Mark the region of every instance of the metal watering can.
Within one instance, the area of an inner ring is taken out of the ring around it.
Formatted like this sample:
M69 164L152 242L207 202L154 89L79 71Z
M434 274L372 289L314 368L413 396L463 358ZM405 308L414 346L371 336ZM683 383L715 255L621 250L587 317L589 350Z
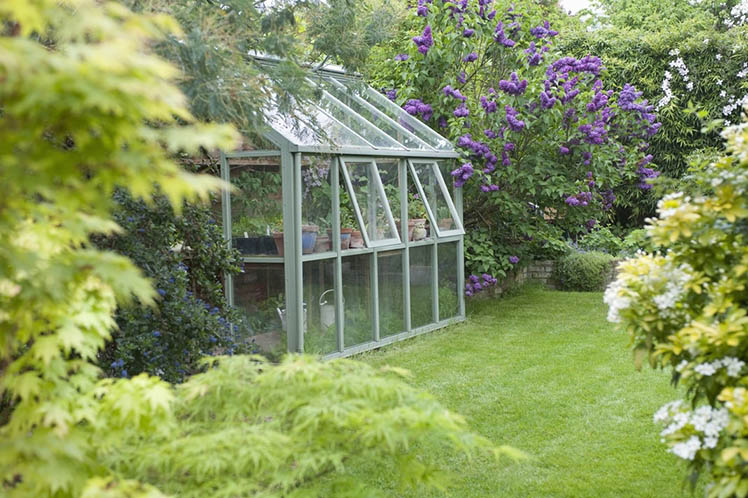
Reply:
M286 309L278 307L276 310L279 317L281 321L283 331L286 332L287 330ZM306 303L302 303L303 307L303 333L306 334L307 330L307 307Z
M323 330L326 330L330 327L335 325L335 312L336 310L334 296L330 304L324 297L329 293L334 293L334 289L328 289L321 294L319 299L320 313L320 320ZM343 327L344 323L341 323L341 330Z

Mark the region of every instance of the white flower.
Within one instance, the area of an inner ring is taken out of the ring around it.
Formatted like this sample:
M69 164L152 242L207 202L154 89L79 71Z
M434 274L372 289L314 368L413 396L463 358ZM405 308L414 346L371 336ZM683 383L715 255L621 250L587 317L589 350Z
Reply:
M709 43L709 39L707 38L705 38L703 42L704 44L708 44Z
M721 86L723 82L723 80L722 79L718 79L716 82L716 85Z
M694 83L689 81L686 86L686 87L688 91L692 91L694 86L693 84Z
M710 449L712 449L716 447L718 441L718 437L705 437L704 440L704 447Z
M680 54L680 53L679 49L675 48L669 51L669 53L670 56L676 56Z
M746 363L734 357L726 357L721 360L722 365L726 368L728 377L739 377L741 371Z
M727 94L725 90L721 90L719 95L723 98L726 97Z
M688 361L684 359L675 367L675 370L678 372L682 372L684 368L688 365L689 362Z
M722 55L720 54L716 54L716 56L715 56L718 61L722 59Z
M613 323L620 323L622 320L620 314L621 311L627 309L631 303L631 298L622 295L622 291L627 287L621 280L614 280L607 288L604 294L603 302L609 306L607 320Z
M670 450L670 452L683 459L689 460L693 460L697 451L701 448L701 443L700 439L696 436L692 436L688 441L682 443L678 443L673 446Z
M654 418L654 423L664 422L668 421L672 415L671 413L680 409L682 405L682 400L674 400L664 405L655 413Z
M698 373L704 376L711 376L716 372L716 368L710 363L704 363L694 366L694 370Z

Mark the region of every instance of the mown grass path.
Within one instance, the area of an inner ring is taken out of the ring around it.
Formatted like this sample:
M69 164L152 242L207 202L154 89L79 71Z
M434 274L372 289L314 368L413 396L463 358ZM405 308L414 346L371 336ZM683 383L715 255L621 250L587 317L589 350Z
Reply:
M601 293L563 293L528 287L510 298L472 302L468 322L358 357L371 364L404 367L413 373L412 383L429 391L448 408L464 415L474 430L500 444L508 444L531 454L531 460L497 466L481 461L444 461L456 474L450 497L671 497L692 495L683 484L684 466L659 443L659 428L651 422L653 413L666 402L679 397L666 372L646 368L637 373L627 346L628 337L608 323ZM355 471L363 478L385 482L384 472L369 466ZM392 496L400 496L402 491L392 489ZM425 496L417 491L406 495Z

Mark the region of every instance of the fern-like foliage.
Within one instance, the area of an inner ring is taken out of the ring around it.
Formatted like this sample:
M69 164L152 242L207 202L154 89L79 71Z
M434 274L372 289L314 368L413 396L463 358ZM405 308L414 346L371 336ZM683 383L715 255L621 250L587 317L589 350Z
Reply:
M378 370L360 362L349 360L319 361L309 356L291 355L277 365L268 364L262 357L242 356L213 358L207 361L211 367L176 388L176 408L173 429L145 438L134 434L118 452L109 455L108 460L120 473L150 483L167 492L182 497L231 496L316 496L321 476L326 476L325 485L347 482L346 465L359 459L390 462L395 473L392 477L403 485L445 488L448 473L430 458L428 449L445 445L469 457L481 453L490 455L517 454L508 448L496 448L487 440L470 432L464 419L448 411L431 396L408 385L403 379L408 373L392 367ZM358 496L374 491L357 488Z

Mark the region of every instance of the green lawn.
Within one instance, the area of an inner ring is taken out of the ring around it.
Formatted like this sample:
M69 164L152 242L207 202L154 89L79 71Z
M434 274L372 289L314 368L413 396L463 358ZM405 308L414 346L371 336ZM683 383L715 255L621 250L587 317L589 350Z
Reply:
M659 443L658 428L652 421L652 415L662 404L678 397L665 371L635 371L624 333L616 331L605 319L607 310L600 293L562 293L528 287L510 298L472 303L468 322L357 357L371 364L404 367L413 373L412 383L429 391L450 409L464 415L473 429L499 444L508 444L531 454L531 460L493 465L478 461L443 460L457 475L451 497L670 497L691 495L689 487L683 487L684 465ZM368 465L355 471L363 479L387 482L386 471ZM399 490L390 490L390 496L402 495ZM417 491L411 496L426 496Z

